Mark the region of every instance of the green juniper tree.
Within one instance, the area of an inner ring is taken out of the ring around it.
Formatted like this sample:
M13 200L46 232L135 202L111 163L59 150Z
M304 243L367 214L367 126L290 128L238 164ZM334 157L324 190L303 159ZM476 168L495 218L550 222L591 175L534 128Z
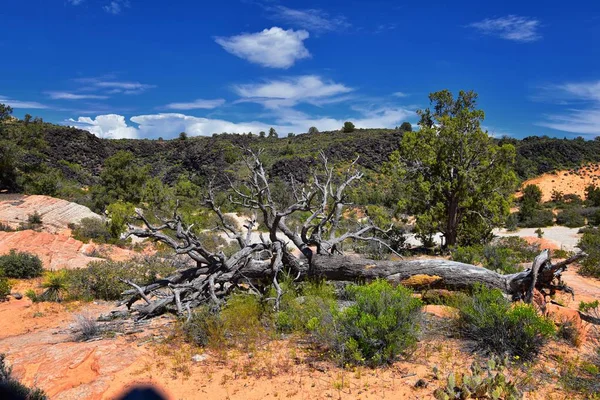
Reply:
M441 232L444 238L444 247L454 246L459 243L470 243L483 241L488 238L493 227L501 225L509 212L511 197L517 182L513 167L515 148L510 144L498 145L480 126L485 112L476 108L477 94L471 91L467 92L461 91L456 100L450 91L445 90L430 94L432 109L419 110L420 119L418 131L404 133L400 149L392 155L391 160L396 168L390 168L404 180L404 196L399 203L400 208L417 216L417 231L422 238L430 238L435 232Z

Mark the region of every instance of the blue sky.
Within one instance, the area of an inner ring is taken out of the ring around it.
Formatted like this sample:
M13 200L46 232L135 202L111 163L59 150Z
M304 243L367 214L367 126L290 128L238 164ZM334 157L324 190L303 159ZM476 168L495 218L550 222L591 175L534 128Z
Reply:
M600 2L596 1L460 1L449 2L351 1L222 0L218 2L179 0L6 0L0 10L0 102L11 104L19 118L28 112L48 121L80 127L103 137L175 137L181 130L193 135L210 135L215 132L255 132L274 126L280 134L306 132L311 125L321 130L337 129L348 119L360 127L394 127L404 121L417 122L415 110L428 106L427 94L446 88L453 91L473 89L480 94L480 105L486 112L485 126L493 135L543 135L592 138L600 134Z

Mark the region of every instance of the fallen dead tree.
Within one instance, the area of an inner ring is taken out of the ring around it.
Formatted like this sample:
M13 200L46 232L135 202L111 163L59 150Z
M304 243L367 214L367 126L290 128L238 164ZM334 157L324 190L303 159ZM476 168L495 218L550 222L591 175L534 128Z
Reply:
M241 186L230 185L229 202L253 211L253 216L241 227L228 219L217 204L213 188L209 189L203 204L215 213L219 222L215 229L237 243L239 250L228 256L221 252L210 252L194 232L192 226L187 226L176 210L171 218L154 225L137 209L137 216L143 227L130 226L129 235L152 239L170 246L178 254L185 254L195 261L195 265L149 285L141 287L132 282L127 282L133 288L123 294L127 298L120 304L126 304L139 320L168 312L189 316L193 308L206 303L220 305L228 294L238 288L259 294L262 288L272 285L277 293L272 300L277 309L282 292L279 282L282 270L299 280L314 277L343 281L366 281L379 278L412 286L453 289L464 289L478 283L500 290L514 299L531 302L535 290L548 295L560 291L573 292L562 280L561 275L568 265L586 256L583 252L556 264L550 262L550 253L546 250L536 257L531 268L517 274L503 275L477 266L440 259L377 261L342 254L342 243L348 240L373 242L391 249L384 239L390 230L375 226L368 217L351 230L341 231L344 207L348 205L344 191L362 176L353 163L340 177L322 154L323 171L315 173L308 184L301 185L291 179L289 189L294 201L284 206L276 203L259 154L246 150L248 175ZM292 229L288 221L292 215L301 213L305 217ZM258 215L268 232L257 233Z

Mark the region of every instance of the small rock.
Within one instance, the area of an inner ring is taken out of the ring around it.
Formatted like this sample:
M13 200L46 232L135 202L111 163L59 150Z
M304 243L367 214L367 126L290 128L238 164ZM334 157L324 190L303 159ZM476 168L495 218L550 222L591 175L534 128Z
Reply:
M206 361L209 357L207 354L197 354L193 356L192 357L192 361L199 363L198 362Z
M15 292L10 294L12 295L11 296L16 299L19 300L23 298L23 295L21 293Z

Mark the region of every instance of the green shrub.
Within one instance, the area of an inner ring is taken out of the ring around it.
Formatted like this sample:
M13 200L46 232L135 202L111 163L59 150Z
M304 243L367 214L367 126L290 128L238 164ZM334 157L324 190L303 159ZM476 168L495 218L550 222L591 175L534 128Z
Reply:
M553 226L554 222L554 214L549 210L535 209L530 212L531 213L518 224L522 227L533 228Z
M565 209L557 215L556 221L558 225L563 225L571 228L580 227L585 225L585 220L584 216L579 213L576 209Z
M535 357L548 338L555 333L555 325L547 319L538 315L534 307L526 304L513 304L505 298L500 290L487 288L478 284L474 289L471 297L466 297L458 304L459 312L459 328L464 337L476 341L479 349L493 354L514 356L524 360L529 360Z
M28 215L28 223L31 225L39 225L43 224L41 215L36 211L34 211L34 213Z
M0 302L4 301L11 292L12 287L9 280L4 276L4 273L2 269L0 269Z
M79 224L72 224L69 226L72 230L73 237L87 244L90 240L94 240L97 243L107 243L111 242L112 236L106 223L104 223L100 218L83 218Z
M285 333L298 332L305 333L309 333L313 336L320 337L323 333L321 329L331 324L333 313L336 307L336 298L334 288L330 285L323 281L304 282L299 285L295 285L291 279L281 281L281 285L284 292L280 304L280 309L275 315L275 325L278 331ZM275 293L270 293L271 298Z
M195 309L190 319L183 324L183 332L186 339L189 342L201 347L220 345L225 339L225 331L223 323L219 313L212 310L207 306L202 306Z
M505 274L518 272L522 270L520 263L532 261L539 252L539 245L529 245L526 240L516 236L510 236L497 239L490 244L484 246L480 245L457 247L451 250L451 256L454 261L477 265L480 264L484 267Z
M388 281L378 280L364 286L352 286L347 289L348 294L355 304L341 311L334 316L336 329L334 341L335 345L333 349L335 355L343 365L347 363L374 366L392 362L398 354L407 355L413 351L417 340L422 302L418 299L413 297L410 290L401 286L393 287Z
M122 292L131 289L129 285L119 280L119 278L131 281L139 285L146 285L155 281L159 278L168 276L177 269L172 262L153 257L144 257L122 262L106 261L90 262L86 268L71 270L67 270L68 279L69 297L76 299L83 299L120 300Z
M250 349L266 334L267 314L259 297L254 295L243 293L234 293L227 300L224 306L219 310L212 309L208 306L201 306L194 311L191 319L183 324L183 331L187 340L199 346L209 346L216 348L227 346L239 346L244 349Z
M0 269L4 270L4 275L9 278L26 279L41 276L43 269L42 262L38 256L27 252L18 252L13 249L7 254L0 256Z
M244 348L248 348L254 345L258 339L264 336L266 323L263 318L266 312L261 303L261 299L255 295L244 293L235 293L228 298L220 314L225 332L230 339L233 345L240 345Z
M587 228L583 230L583 234L577 246L583 251L589 255L581 262L581 266L579 270L579 274L600 278L600 228Z
M509 232L516 231L518 228L518 223L519 217L518 213L511 213L506 219L505 223L505 227Z
M19 381L12 377L12 368L6 364L6 354L0 354L0 392L8 391L15 398L30 400L45 400L48 398L44 392L40 389L35 389L29 388L21 383Z
M66 299L68 294L69 278L67 270L55 271L47 272L44 280L41 286L46 289L42 294L36 297L35 301L42 301L61 302Z
M10 225L0 222L0 231L7 232L13 232L14 230Z
M29 289L25 292L25 296L35 303L39 301L38 295L36 293L33 289Z

